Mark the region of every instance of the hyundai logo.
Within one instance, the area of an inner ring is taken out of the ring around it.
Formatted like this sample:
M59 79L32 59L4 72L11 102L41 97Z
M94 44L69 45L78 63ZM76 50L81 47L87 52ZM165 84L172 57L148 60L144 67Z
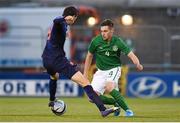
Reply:
M155 98L159 97L163 95L167 89L167 87L164 81L156 77L140 77L136 79L131 82L129 88L131 93L138 97L143 98Z

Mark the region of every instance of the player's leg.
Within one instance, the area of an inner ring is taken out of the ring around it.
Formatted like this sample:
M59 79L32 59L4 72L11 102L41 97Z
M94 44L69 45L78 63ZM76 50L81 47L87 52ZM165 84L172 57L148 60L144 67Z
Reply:
M126 111L128 108L129 110L129 108L124 98L123 99L123 95L122 97L118 90L115 89L115 86L113 82L107 82L106 86L106 90L115 100L122 108L123 109Z
M95 74L94 73L93 78L91 84L93 88L99 96L101 100L102 100L104 104L113 105L117 102L113 99L115 98L108 97L104 95L106 82L105 80L106 74L106 72L99 70L97 70Z
M56 97L55 97L57 85L57 81L59 77L59 74L55 72L54 68L53 70L53 65L55 65L51 62L53 61L49 59L44 59L43 57L43 64L47 71L47 72L50 76L49 85L49 99L50 103L49 101L49 106L53 106L54 105L53 101L55 101Z
M133 116L133 112L129 109L128 105L125 100L124 98L120 93L118 89L118 81L121 73L120 68L116 67L118 68L115 68L109 71L110 75L109 73L107 79L108 82L106 84L106 90L115 100L124 111L126 111L126 116Z
M115 104L115 102L114 98L109 98L111 97L104 96L105 88L105 86L106 82L104 78L106 77L106 76L105 72L98 70L97 70L95 74L94 73L93 78L91 84L93 88L99 96L101 100L102 100L104 104L113 105Z
M99 95L100 99L102 100L104 104L110 105L114 105L116 102L114 98L108 97L104 95Z
M57 85L57 81L59 77L59 74L57 73L53 74L55 75L50 75L49 88L49 92L50 96L49 99L50 101L54 101L56 98L55 94L56 94Z
M112 90L111 90L109 94L114 98L119 105L120 107L121 105L121 108L127 113L124 115L129 116L133 116L134 114L133 113L128 106L128 105L125 100L123 96L120 94L118 90L114 89Z
M102 100L104 104L110 105L114 105L116 107L120 107L118 103L116 103L115 99L104 95L99 95L100 99ZM114 112L114 116L119 116L120 114L120 109Z
M55 71L57 71L59 73L64 75L73 81L82 86L88 97L94 102L101 112L102 116L106 116L118 109L117 107L112 109L106 109L106 108L101 100L98 95L94 92L92 87L89 82L88 79L85 78L80 71L77 70L76 65L75 65L71 63L64 57L65 58L57 59L56 62L56 67L54 67Z
M111 113L112 113L117 110L118 110L118 108L106 109L106 108L103 103L101 99L99 97L94 91L88 80L83 76L81 72L77 71L79 72L77 72L72 76L71 80L72 80L77 83L81 85L86 93L90 100L92 100L92 102L94 102L100 111L102 115L102 116L106 116L110 114Z
M105 91L105 87L106 83L105 79L106 75L106 72L99 70L93 75L93 78L91 84L93 88L99 96L101 100L102 100L104 104L110 105L114 105L115 107L119 107L119 106L114 99L115 98L108 97L103 95ZM116 111L114 113L115 117L116 116L120 114L120 109Z

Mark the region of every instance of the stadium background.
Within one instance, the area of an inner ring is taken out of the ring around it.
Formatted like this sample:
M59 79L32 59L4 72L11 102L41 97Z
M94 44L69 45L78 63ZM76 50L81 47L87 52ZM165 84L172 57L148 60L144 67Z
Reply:
M44 114L49 116L53 115L45 107L48 100L48 77L41 64L41 55L47 36L48 30L54 17L62 13L63 8L68 5L76 5L80 11L80 15L76 23L69 29L66 46L65 48L69 59L78 64L79 69L83 71L84 62L87 51L88 45L93 37L99 32L99 25L102 20L108 18L112 19L115 23L115 34L121 36L139 57L144 67L144 72L137 72L134 65L126 57L122 55L123 63L123 70L119 85L120 91L124 95L139 117L135 117L135 119L126 119L122 118L121 121L180 121L180 111L177 107L179 106L180 88L180 59L179 55L180 51L180 0L174 0L102 0L100 1L92 0L14 0L1 0L0 3L0 97L1 108L10 106L12 101L18 107L21 102L28 101L22 105L26 108L27 104L33 107L33 103L37 102L43 109L37 112L33 109L27 108L18 115L10 110L4 112L0 112L0 121L25 121L31 119L30 121L52 121L53 116L48 119L39 120L30 116L38 114ZM83 101L86 105L93 106L84 99L84 94L81 88L61 75L61 80L59 80L57 95L68 103L70 112L66 114L64 119L56 119L64 121L73 121L73 118L67 116L76 114L70 111L75 107L72 105ZM105 121L99 117L96 117L97 112L89 112L90 117L86 117L82 120L78 119L74 119L74 121ZM89 75L90 80L93 74L96 70L94 65L92 65ZM116 118L110 117L110 121L120 121ZM141 112L142 107L150 111L148 112ZM124 15L129 15L133 18L126 18L123 20ZM84 118L83 114L88 112L83 112L78 115ZM172 113L175 113L174 117L168 119ZM27 115L27 119L19 118ZM29 111L33 113L28 114L24 113ZM161 112L167 112L162 116ZM43 97L39 99L35 97ZM79 109L84 108L80 106ZM10 118L8 116L15 116Z

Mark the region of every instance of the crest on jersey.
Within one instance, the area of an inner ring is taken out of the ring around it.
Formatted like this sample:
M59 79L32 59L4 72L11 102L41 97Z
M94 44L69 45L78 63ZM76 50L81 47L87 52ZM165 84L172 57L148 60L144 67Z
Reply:
M117 51L118 49L119 48L115 45L111 48L113 48L113 51Z
M99 49L103 49L100 45Z

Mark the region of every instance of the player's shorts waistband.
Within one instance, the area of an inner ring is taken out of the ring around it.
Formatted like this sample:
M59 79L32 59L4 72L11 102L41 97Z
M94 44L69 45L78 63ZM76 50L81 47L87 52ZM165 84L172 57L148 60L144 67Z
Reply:
M120 70L121 68L121 66L117 66L119 67L115 67L107 70L101 70L97 68L99 72L100 71L108 71L119 68Z

